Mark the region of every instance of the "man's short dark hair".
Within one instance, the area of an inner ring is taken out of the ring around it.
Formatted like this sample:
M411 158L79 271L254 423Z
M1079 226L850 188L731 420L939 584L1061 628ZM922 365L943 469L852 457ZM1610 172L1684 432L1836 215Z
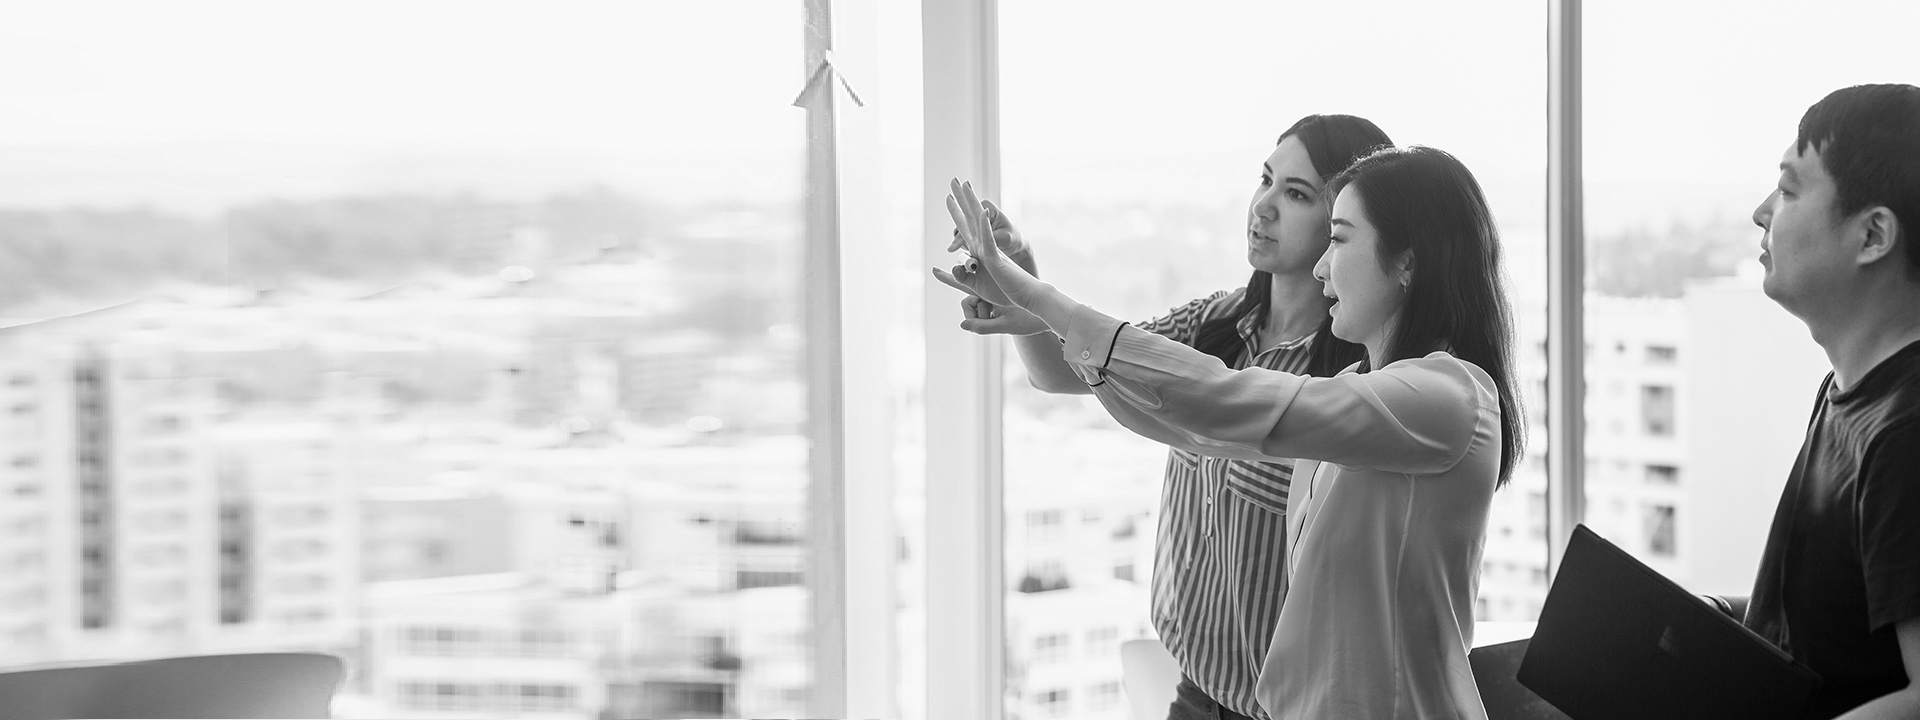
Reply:
M1836 209L1843 217L1877 205L1891 209L1900 227L1896 240L1902 248L1909 272L1920 278L1920 206L1920 87L1906 84L1875 84L1850 87L1832 92L1807 110L1799 124L1796 152L1805 153L1810 146L1819 151L1823 167L1836 182Z

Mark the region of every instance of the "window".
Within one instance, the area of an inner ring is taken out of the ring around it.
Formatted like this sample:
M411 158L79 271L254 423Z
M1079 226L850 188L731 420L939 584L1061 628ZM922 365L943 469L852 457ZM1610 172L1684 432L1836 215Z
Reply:
M130 549L211 526L219 540L186 549L181 567L222 568L185 602L221 587L217 616L251 623L247 563L279 562L289 530L368 551L309 557L383 557L382 548L440 548L434 567L458 579L593 566L596 598L662 592L663 616L697 613L728 637L769 617L802 618L814 591L806 508L813 477L805 349L845 347L849 433L873 433L847 475L882 472L909 497L935 497L940 442L916 434L957 409L920 375L918 348L951 347L911 295L928 281L909 250L849 254L888 271L843 278L851 327L842 337L814 337L804 316L805 182L798 7L770 0L533 8L513 0L401 9L351 0L268 9L230 0L107 3L13 15L0 62L63 92L5 100L27 111L0 113L0 162L12 191L0 228L17 252L0 301L8 317L77 315L64 335L29 326L8 333L10 440L57 473L74 467L82 535ZM1477 618L1530 619L1545 592L1548 525L1571 500L1544 496L1546 301L1542 267L1543 5L1501 1L1472 18L1413 2L1382 8L1074 2L998 4L998 121L1004 205L1044 247L1046 273L1094 305L1135 319L1245 280L1232 249L1250 163L1289 119L1317 110L1371 116L1397 139L1450 149L1481 177L1507 245L1534 448L1512 486L1496 497ZM1587 296L1559 297L1585 309L1591 393L1560 409L1595 431L1574 459L1609 473L1586 500L1622 539L1691 589L1745 593L1759 551L1694 533L1679 555L1680 526L1764 528L1764 510L1699 499L1754 495L1753 478L1782 477L1824 360L1797 326L1754 292L1748 212L1773 168L1750 148L1783 146L1805 104L1875 68L1906 66L1899 47L1847 41L1836 14L1793 13L1776 0L1734 14L1710 4L1627 1L1586 7ZM1007 474L993 537L1010 539L995 564L1009 624L1146 628L1163 450L1118 428L1088 401L1032 393L1011 364L1001 417ZM606 695L539 682L393 677L377 656L362 687L397 707L514 713L564 694L572 711L617 716L793 716L835 694L798 659L743 641L738 661L782 685L746 688L742 675L690 681L665 669L690 660L658 648L595 646L596 660L655 657L654 665L596 664ZM920 104L920 3L878 3L881 29L841 36L880 45L888 60L870 72L852 50L835 60L878 117L847 115L842 134L878 142L877 171L842 175L848 236L922 236ZM561 488L622 512L556 559L519 552L543 541L468 502L505 486ZM397 489L422 520L376 531L353 501L321 502L311 517L278 516L301 477ZM87 591L78 608L32 609L22 626L74 615L87 627L116 627L118 575L139 557L54 555ZM839 525L915 585L929 555L919 533L953 508L904 509L900 538L860 517ZM1004 707L1038 715L1099 714L1101 685L1080 674L1069 685L1013 674ZM1808 61L1769 76L1768 92L1686 82L1717 70L1778 66L1757 37L1815 37ZM250 510L229 520L196 509L169 531L114 503L217 490ZM1336 33L1288 38L1289 57L1342 57L1342 73L1278 59L1274 27L1366 27L1368 42L1405 50L1372 66ZM974 632L1012 674L1026 672L1033 647ZM356 612L316 613L316 632L373 637ZM1705 134L1671 132L1643 109L1695 123L1739 117ZM180 484L160 493L133 466L152 459ZM45 535L47 517L8 518L7 534ZM222 483L213 466L231 461L260 481ZM963 28L931 22L927 57ZM1920 8L1878 7L1887 25L1912 24ZM192 454L139 454L158 436ZM469 557L514 558L507 568L462 566ZM1685 164L1684 174L1649 170L1649 157ZM1073 508L1056 523L1025 524L1050 508ZM80 313L139 297L112 318ZM1066 522L1089 506L1111 521ZM920 647L898 648L910 676ZM1470 96L1474 113L1444 112Z
M1062 689L1043 690L1036 694L1036 702L1042 715L1048 717L1065 717L1071 710L1069 691Z
M1119 628L1108 626L1089 630L1086 634L1086 653L1090 656L1098 656L1117 655L1119 646Z
M1111 681L1095 684L1088 689L1088 711L1094 711L1107 710L1119 706L1122 698L1120 683Z
M1604 534L1692 592L1749 594L1769 521L1803 435L1811 400L1830 365L1799 322L1762 293L1757 249L1760 233L1749 217L1776 182L1778 163L1807 107L1835 89L1873 80L1879 69L1901 61L1898 50L1849 41L1841 32L1854 14L1793 12L1791 3L1774 0L1746 4L1737 15L1711 4L1630 1L1583 5L1586 268L1590 278L1584 319L1591 339L1604 326L1645 347L1645 359L1623 379L1640 388L1639 407L1609 407L1590 397L1587 417L1617 411L1642 431L1617 439L1587 433L1586 454L1644 467L1643 481L1603 489L1590 480L1586 489L1590 517L1605 494L1629 507ZM1774 63L1777 49L1750 42L1755 37L1795 37L1808 61L1779 67L1764 80L1765 91L1688 80ZM1709 138L1684 140L1647 121L1645 108L1714 125ZM1908 26L1920 21L1920 6L1887 2L1866 10L1879 25ZM1686 157L1686 177L1653 171L1648 159ZM1599 358L1588 358L1588 381L1605 373ZM1665 22L1644 22L1658 12Z
M806 111L790 106L802 86L802 5L774 0L557 6L509 0L400 8L354 0L266 8L232 0L189 0L164 7L114 1L9 14L0 65L19 69L0 90L0 159L10 191L0 226L9 254L0 309L7 318L74 317L62 323L9 328L6 407L25 436L8 449L82 472L94 526L130 551L192 532L210 535L167 563L190 587L175 600L200 617L234 619L226 628L188 625L178 646L266 652L335 637L372 703L505 714L522 710L617 716L682 715L603 708L601 694L522 677L505 694L467 679L394 677L360 610L321 602L380 603L415 592L491 597L486 625L545 613L593 618L592 636L618 639L629 614L569 607L662 605L719 627L787 634L809 626L809 377L806 350L841 342L809 335L806 316ZM584 683L629 685L678 680L687 657L613 641L591 645ZM752 676L734 672L682 705L701 717L850 715L808 712L805 694L740 692ZM150 597L115 591L115 580L159 555L99 558L102 594L124 606L36 611L19 622L138 614ZM364 582L355 561L431 541L446 549L433 577ZM739 645L742 665L802 690L811 683L810 641L796 652ZM604 562L604 573L558 606L535 596L575 555ZM109 653L105 636L8 655L16 664ZM393 526L361 521L361 493L387 493L417 512ZM578 533L554 535L517 519L571 506L594 509ZM697 513L743 535L668 530ZM869 102L890 99L876 76L849 77ZM300 633L235 631L251 622L299 624ZM526 661L475 655L481 674ZM61 91L17 98L16 77ZM688 557L711 559L711 573L685 570ZM75 417L41 429L18 418ZM841 50L872 38L848 29ZM875 404L889 405L897 386L889 380ZM219 505L251 508L223 522ZM81 564L79 550L48 561Z
M572 707L575 690L572 686L551 684L518 685L518 709L534 711L565 711Z
M1679 481L1679 469L1675 466L1670 465L1650 464L1645 467L1645 482L1649 484L1664 485L1676 485Z
M1644 433L1649 436L1662 438L1674 436L1675 430L1675 405L1673 388L1661 385L1646 385L1641 387L1640 400L1641 427Z
M1655 556L1672 557L1676 555L1675 527L1676 523L1675 507L1668 505L1651 504L1643 507L1643 534L1647 551Z
M1033 643L1034 651L1033 660L1039 663L1057 662L1068 657L1070 653L1070 640L1068 635L1063 633L1049 633L1038 636Z
M1486 8L1469 24L1435 6L1412 2L1368 10L1340 4L1213 3L1169 9L1145 2L998 3L1002 197L997 201L1033 244L1042 276L1087 304L1126 320L1150 320L1178 305L1247 283L1244 232L1248 198L1275 140L1296 118L1311 113L1347 113L1370 118L1398 142L1432 145L1457 154L1483 184L1498 222L1520 330L1521 388L1544 377L1544 355L1530 352L1544 336L1543 227L1545 66L1539 40L1546 18L1541 3L1500 2ZM1016 353L1008 350L1004 369L1005 511L1010 527L1032 527L1033 513L1057 506L1097 506L1123 521L1098 536L1079 534L1065 541L1075 556L1104 556L1110 560L1085 572L1072 565L1070 585L1056 589L1034 568L1057 552L1055 541L1007 534L1007 622L1029 627L1057 627L1076 620L1120 627L1146 626L1166 448L1118 426L1092 397L1044 394L1030 387ZM1545 515L1528 522L1528 494L1545 490L1541 465L1527 464L1496 500L1495 521L1537 531L1489 538L1487 557L1546 566ZM1420 64L1355 57L1339 33L1272 34L1287 27L1365 27L1368 45L1397 47L1395 58L1422 57ZM1027 647L1012 646L1006 668L1009 703L1034 703L1040 675ZM1538 600L1547 586L1520 572L1507 582L1482 582L1481 595ZM1340 57L1350 72L1322 73L1309 58ZM1470 96L1476 111L1458 116L1432 110ZM1064 710L1071 717L1107 716L1090 701ZM1342 77L1394 78L1396 93ZM1072 661L1090 671L1112 660L1082 652ZM1545 422L1537 392L1526 399L1537 427ZM1542 454L1542 432L1535 430L1531 453ZM1532 616L1496 615L1481 618L1527 620Z
M1024 594L1039 593L1071 589L1072 584L1063 565L1054 561L1035 563L1020 578L1015 590Z
M1027 526L1030 539L1045 539L1053 537L1061 531L1063 511L1055 509L1031 511L1027 513Z

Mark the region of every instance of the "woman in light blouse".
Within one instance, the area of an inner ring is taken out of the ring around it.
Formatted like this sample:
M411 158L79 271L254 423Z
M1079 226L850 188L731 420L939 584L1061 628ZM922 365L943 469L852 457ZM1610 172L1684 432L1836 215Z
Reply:
M1492 493L1509 478L1521 451L1523 421L1513 388L1511 310L1500 281L1497 233L1478 184L1463 165L1441 150L1415 147L1382 150L1359 160L1332 180L1331 242L1313 270L1331 299L1332 333L1366 348L1366 359L1333 378L1318 378L1259 368L1229 369L1219 359L1106 316L1024 271L994 245L983 205L957 180L948 201L965 247L1005 301L1037 318L1062 339L1063 357L1118 421L1139 434L1197 454L1249 460L1299 458L1287 533L1291 582L1255 692L1262 707L1275 719L1485 718L1467 661L1481 554Z

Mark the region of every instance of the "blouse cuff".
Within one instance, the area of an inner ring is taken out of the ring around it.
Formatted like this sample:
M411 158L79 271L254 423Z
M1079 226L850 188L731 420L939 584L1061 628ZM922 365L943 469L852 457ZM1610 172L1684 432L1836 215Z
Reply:
M1063 337L1063 356L1066 362L1078 369L1104 369L1110 361L1118 333L1127 324L1084 305L1080 305L1074 309Z

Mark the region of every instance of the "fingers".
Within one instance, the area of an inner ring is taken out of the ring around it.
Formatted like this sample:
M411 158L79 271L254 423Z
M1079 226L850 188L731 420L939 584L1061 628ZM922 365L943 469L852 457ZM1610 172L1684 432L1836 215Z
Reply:
M951 253L961 248L962 242L959 229L956 227L954 231L952 239L945 251Z
M962 299L961 304L964 319L992 319L998 317L1002 314L996 305L975 296L969 296Z
M936 267L932 269L933 275L942 283L966 293L971 297L975 296L975 291L965 283L948 271Z
M973 232L970 221L960 204L955 195L949 195L946 199L947 209L958 230L958 240L971 250Z
M990 318L963 319L960 324L961 330L980 335L1021 335L1031 333L1031 329L1022 327L1014 320L1004 317L993 317Z
M983 205L971 187L970 182L960 184L960 189L962 196L962 208L968 213L972 228L977 230L985 229L986 241L983 245L997 250L991 236L991 230L988 224Z

